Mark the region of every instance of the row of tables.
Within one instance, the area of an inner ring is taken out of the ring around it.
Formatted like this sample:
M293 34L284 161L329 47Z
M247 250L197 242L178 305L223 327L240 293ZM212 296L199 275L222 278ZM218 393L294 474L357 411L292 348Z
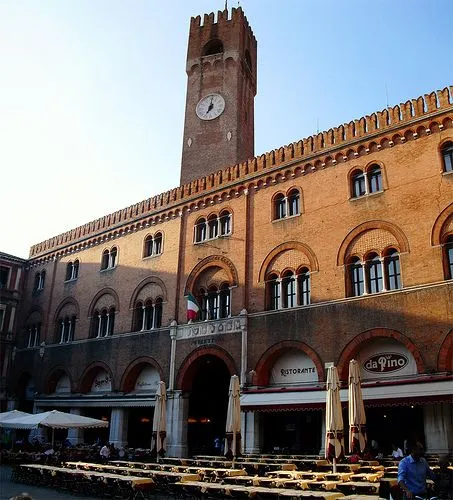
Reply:
M149 463L122 461L113 461L108 463L66 462L64 467L56 467L38 464L23 465L29 472L35 470L42 474L65 475L71 478L68 482L73 483L73 478L82 478L106 482L111 481L123 486L129 498L134 498L139 494L143 497L149 492L165 490L166 494L175 495L207 496L262 497L273 497L278 496L297 498L310 496L332 500L352 494L359 494L362 500L363 495L369 495L376 500L382 480L395 482L397 479L383 478L385 468L376 462L356 464L337 464L337 473L331 473L332 467L326 460L317 458L294 458L289 462L280 457L239 457L233 462L218 457L204 456L191 459L181 458L163 458L157 463Z

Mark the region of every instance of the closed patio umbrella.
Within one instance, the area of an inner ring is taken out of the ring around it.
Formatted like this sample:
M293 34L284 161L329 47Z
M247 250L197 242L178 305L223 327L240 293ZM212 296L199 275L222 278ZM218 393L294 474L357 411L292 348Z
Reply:
M152 434L153 444L152 448L158 456L164 457L166 450L166 398L167 400L165 382L160 381L156 392Z
M362 453L367 443L366 434L366 418L363 400L361 385L360 369L357 361L352 359L349 364L348 390L349 430L349 449L350 453Z
M326 387L327 391L326 396L326 429L325 452L325 457L333 462L333 472L336 473L336 460L344 455L344 448L343 439L344 431L341 404L340 395L340 384L336 367L332 366L328 368Z
M237 375L233 375L230 380L226 425L225 444L225 456L229 459L240 456L241 442L241 429L240 406L240 387L239 378Z

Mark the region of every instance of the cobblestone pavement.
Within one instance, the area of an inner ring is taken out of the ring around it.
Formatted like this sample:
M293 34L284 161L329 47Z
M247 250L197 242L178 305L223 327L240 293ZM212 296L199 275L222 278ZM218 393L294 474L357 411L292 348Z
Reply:
M34 500L99 500L99 497L77 496L61 492L48 488L42 488L35 486L28 485L10 482L12 467L7 465L0 465L0 500L8 500L15 495L25 492L29 493ZM153 497L157 500L163 500L167 497L161 495L157 495Z
M13 496L25 492L29 493L33 498L33 500L64 500L68 499L77 500L95 500L95 497L88 497L74 496L47 488L40 488L40 487L11 482L10 480L12 467L7 465L0 465L0 500L7 500Z

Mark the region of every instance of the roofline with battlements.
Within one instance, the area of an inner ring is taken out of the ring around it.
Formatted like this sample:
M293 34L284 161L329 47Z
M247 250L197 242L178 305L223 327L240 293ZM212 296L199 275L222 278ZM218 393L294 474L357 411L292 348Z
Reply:
M430 123L435 123L441 131L445 124L438 118L453 110L453 85L445 88L371 114L252 158L244 162L223 169L95 220L30 247L29 259L36 265L63 256L129 233L180 216L185 212L235 196L252 186L256 189L276 181L277 174L282 181L288 176L305 175L337 164L370 152L373 148L378 149L394 146L396 140L404 143L409 138L404 134L398 134L398 129L416 127L409 139L417 138L420 133L431 134ZM272 177L261 182L256 180L267 175Z

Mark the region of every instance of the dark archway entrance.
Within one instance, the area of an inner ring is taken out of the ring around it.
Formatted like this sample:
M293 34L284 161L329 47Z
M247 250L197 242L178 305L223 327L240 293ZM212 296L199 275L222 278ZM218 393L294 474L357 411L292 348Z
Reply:
M224 439L230 374L224 361L214 355L202 355L194 361L193 372L194 372L189 403L188 432L188 455L214 453L213 443L216 436Z
M321 447L321 443L322 421L323 415L321 410L313 410L311 411L271 411L262 413L263 431L263 451L268 453L272 452L285 453L293 453L318 454Z

